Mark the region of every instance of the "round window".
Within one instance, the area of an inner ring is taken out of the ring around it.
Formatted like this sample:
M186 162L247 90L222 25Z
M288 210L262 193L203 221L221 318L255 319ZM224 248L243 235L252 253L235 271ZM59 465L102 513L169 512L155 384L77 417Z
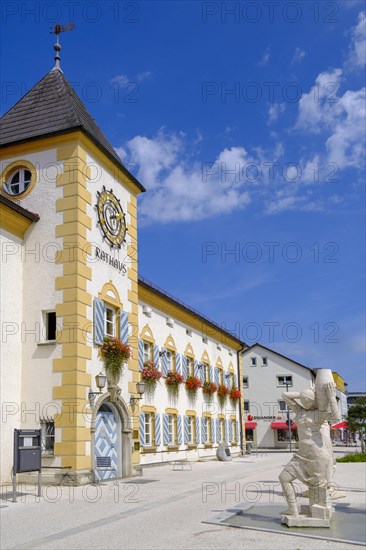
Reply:
M12 172L6 183L5 188L6 192L10 195L19 195L23 193L29 186L31 182L32 176L31 172L24 168L15 170L17 171Z

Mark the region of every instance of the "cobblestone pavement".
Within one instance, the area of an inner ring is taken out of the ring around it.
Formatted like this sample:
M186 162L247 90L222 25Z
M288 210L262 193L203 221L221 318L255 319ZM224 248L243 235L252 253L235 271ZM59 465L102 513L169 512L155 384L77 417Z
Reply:
M43 494L40 499L31 494L32 487L21 487L17 504L3 498L1 502L1 548L98 549L164 550L241 548L262 549L315 549L349 550L361 548L356 545L268 532L248 530L202 523L215 513L229 509L240 503L247 502L274 503L278 511L278 503L284 503L277 476L291 455L287 452L263 452L260 454L236 458L231 462L210 461L178 464L168 464L145 468L143 477L104 483L98 486L89 485L82 487L43 487ZM365 464L360 463L338 464L334 481L347 495L341 502L356 505L366 502ZM356 449L334 448L336 456Z

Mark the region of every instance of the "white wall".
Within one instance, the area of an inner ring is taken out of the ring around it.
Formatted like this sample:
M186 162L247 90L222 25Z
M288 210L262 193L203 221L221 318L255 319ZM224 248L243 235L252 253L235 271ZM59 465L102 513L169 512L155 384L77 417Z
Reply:
M129 301L128 293L131 288L131 282L126 274L122 274L108 263L99 259L95 255L95 248L98 247L108 254L112 254L114 258L126 264L127 270L131 265L131 260L127 254L127 248L132 242L129 232L126 233L126 243L120 250L111 248L103 239L103 234L97 223L98 215L95 206L97 199L97 191L101 192L104 185L108 190L112 189L114 193L119 200L126 218L127 229L131 222L131 217L127 210L127 206L131 199L129 191L97 162L93 157L87 154L87 163L91 170L91 177L87 184L87 188L92 196L92 206L88 206L88 214L92 221L92 229L88 231L88 238L92 245L92 254L88 259L88 265L92 270L92 280L88 282L87 290L93 297L98 297L105 283L111 282L118 291L120 299L123 305L123 310L130 314L132 305ZM92 360L88 362L88 371L92 376L92 381L94 385L94 378L100 371L104 371L103 367L104 363L98 355L99 346L94 345L93 332L89 336L92 349ZM125 369L123 373L121 397L128 403L130 396L128 389L128 383L132 378L131 372ZM93 304L88 310L88 318L93 322ZM93 391L98 391L94 386Z
M156 343L161 349L170 335L173 339L178 352L183 356L187 345L191 345L196 359L200 362L203 354L207 352L210 361L210 365L215 366L218 358L220 357L223 365L224 371L228 372L229 363L233 366L234 372L237 376L237 360L235 350L231 350L222 344L221 350L217 349L217 342L208 337L208 344L203 343L202 334L179 321L174 320L174 328L167 325L166 319L168 315L144 303L139 302L139 335L146 324L151 330ZM199 388L196 401L192 403L189 399L183 383L180 388L178 400L170 399L165 383L165 379L161 378L152 397L144 396L141 405L151 405L156 407L157 413L164 414L166 408L177 408L179 415L185 415L187 410L195 410L198 417L202 417L203 413L210 412L213 418L217 418L217 414L224 414L228 420L234 414L239 422L239 406L233 407L228 399L224 410L220 410L216 396L210 404ZM188 455L190 459L215 455L218 444L214 444L212 449L205 449L202 443L198 445L197 451L189 451ZM141 464L162 461L162 454L158 452L153 454L141 454ZM152 310L150 318L142 312L145 304ZM175 460L175 453L164 453L165 460ZM158 450L161 451L166 450L162 440ZM186 328L192 330L192 337L186 334ZM186 450L186 444L179 445L179 450ZM234 444L232 452L237 452L240 448ZM181 458L182 453L176 453Z
M55 264L55 253L62 248L62 240L55 237L55 226L63 222L63 215L56 212L56 199L62 197L62 189L56 186L56 176L63 171L62 163L56 162L56 149L50 149L39 153L23 154L17 157L12 157L2 163L2 169L11 162L18 160L27 160L35 166L37 173L37 181L35 186L25 198L19 200L19 204L27 210L39 214L40 219L28 229L23 243L17 242L18 247L8 263L2 262L2 288L6 288L2 305L8 318L10 311L18 324L16 334L10 337L3 347L5 370L9 364L14 366L15 378L12 371L14 390L13 394L19 405L21 413L16 419L16 428L39 428L40 419L47 416L52 417L58 409L58 404L52 400L52 387L61 383L61 375L53 372L53 358L61 356L60 346L56 344L43 346L44 335L42 311L55 310L55 305L63 299L60 291L55 291L55 277L62 275L62 266ZM11 444L8 433L6 448ZM5 387L9 384L7 377Z
M19 329L22 318L22 297L23 267L21 261L21 254L13 253L22 247L21 240L1 230L0 237L2 266L1 271L0 300L1 348L0 354L1 362L0 374L1 388L1 483L10 481L13 458L12 450L14 429L20 427L21 415L21 386L22 352L21 334Z

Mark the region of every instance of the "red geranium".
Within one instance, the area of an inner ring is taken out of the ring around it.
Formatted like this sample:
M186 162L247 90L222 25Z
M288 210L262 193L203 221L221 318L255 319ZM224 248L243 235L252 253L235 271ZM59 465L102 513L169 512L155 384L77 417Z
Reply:
M222 384L219 384L217 392L218 396L223 397L227 397L229 394L230 393L228 387Z
M231 400L236 401L240 399L241 397L241 392L235 387L231 389L229 396Z
M202 389L203 393L211 395L217 391L217 389L218 389L216 384L212 382L205 382L202 387Z
M189 376L186 381L186 387L188 391L193 392L195 393L198 389L202 387L202 381L198 378L194 376Z

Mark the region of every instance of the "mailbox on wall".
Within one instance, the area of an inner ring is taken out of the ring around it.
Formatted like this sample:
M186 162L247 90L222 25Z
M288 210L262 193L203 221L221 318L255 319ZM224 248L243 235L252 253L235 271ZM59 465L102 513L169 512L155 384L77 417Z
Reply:
M42 467L41 462L42 453L41 438L41 429L15 429L14 432L13 467L13 501L16 502L16 474L25 472L38 471L38 496L41 496L41 471Z

